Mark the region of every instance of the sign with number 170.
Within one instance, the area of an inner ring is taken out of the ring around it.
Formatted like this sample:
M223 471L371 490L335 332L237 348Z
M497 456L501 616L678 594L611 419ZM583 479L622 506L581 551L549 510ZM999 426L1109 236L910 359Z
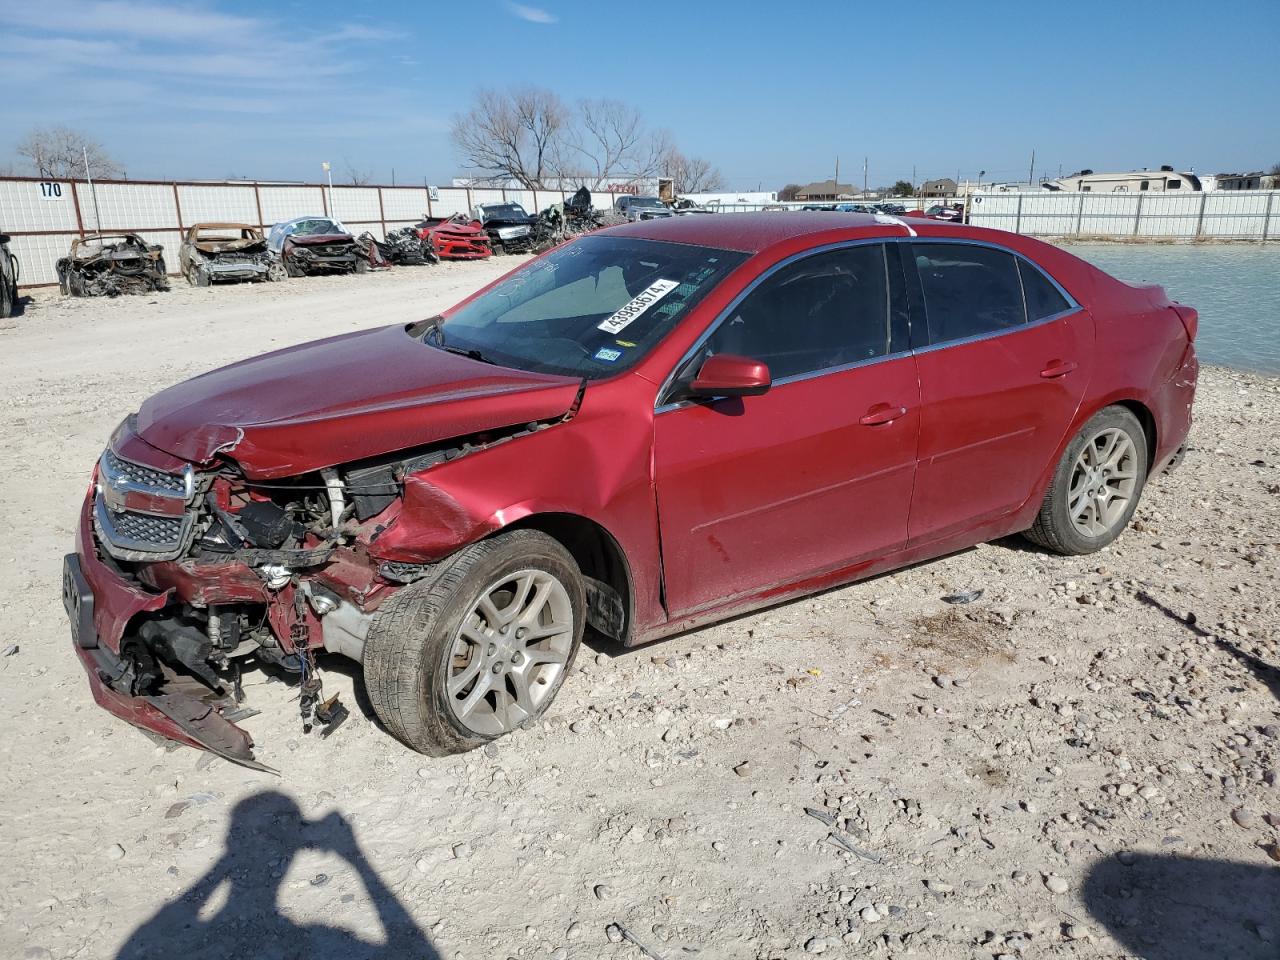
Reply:
M63 198L63 193L62 184L57 182L40 182L39 185L41 198L45 200L58 200Z

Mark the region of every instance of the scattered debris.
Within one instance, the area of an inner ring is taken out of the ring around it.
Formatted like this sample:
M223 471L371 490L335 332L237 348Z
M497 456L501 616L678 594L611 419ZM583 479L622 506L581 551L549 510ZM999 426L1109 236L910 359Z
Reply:
M960 605L969 604L981 598L984 594L984 590L980 589L975 590L959 592L942 597L944 602L951 604Z

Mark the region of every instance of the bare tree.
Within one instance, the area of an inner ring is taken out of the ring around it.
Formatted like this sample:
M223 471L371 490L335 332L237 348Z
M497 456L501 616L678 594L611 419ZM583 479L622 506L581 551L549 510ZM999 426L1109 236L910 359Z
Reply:
M87 153L91 176L97 178L124 178L124 168L107 154L104 148L85 134L65 127L56 127L31 129L17 147L16 152L38 176L53 179L69 179L85 176L85 157Z
M372 174L370 171L357 169L351 162L344 157L343 165L345 175L352 186L368 186L372 181Z
M508 92L480 91L476 105L466 114L454 118L451 137L462 153L467 166L480 172L483 180L514 180L526 188L543 188L548 177L557 172L562 161L565 133L570 121L570 112L556 94L544 89L530 87Z
M778 191L778 200L784 202L790 202L795 201L797 195L802 188L802 185L789 183Z
M1273 176L1280 177L1280 163L1275 163L1277 164L1273 164L1269 171L1269 175Z
M672 178L676 194L687 194L714 191L723 187L724 181L720 171L703 158L688 157L672 146L663 158L662 176Z

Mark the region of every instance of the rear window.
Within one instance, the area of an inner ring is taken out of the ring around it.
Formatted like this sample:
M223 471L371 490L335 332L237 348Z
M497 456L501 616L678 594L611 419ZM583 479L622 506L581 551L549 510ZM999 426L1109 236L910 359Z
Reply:
M1020 258L1018 263L1026 306L1027 318L1031 323L1066 311L1071 306L1064 296L1040 270Z
M1017 259L1009 252L985 246L958 243L914 244L913 249L924 296L931 345L1001 332L1023 325L1027 321Z

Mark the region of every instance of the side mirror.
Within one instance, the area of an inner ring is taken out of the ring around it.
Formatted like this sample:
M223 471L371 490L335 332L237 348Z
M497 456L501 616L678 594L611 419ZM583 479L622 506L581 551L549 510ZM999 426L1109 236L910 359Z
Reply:
M760 361L732 354L718 354L708 357L689 386L688 394L693 397L711 398L716 397L737 397L761 395L768 391L771 385L771 376L767 365Z

